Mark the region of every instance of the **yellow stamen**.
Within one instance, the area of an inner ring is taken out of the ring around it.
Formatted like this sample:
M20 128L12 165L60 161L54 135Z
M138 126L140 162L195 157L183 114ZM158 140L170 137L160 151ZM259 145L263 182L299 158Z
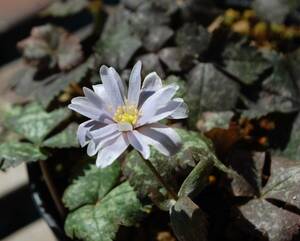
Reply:
M119 106L116 111L113 118L116 122L121 123L128 123L132 125L134 125L137 121L139 113L137 108L133 105L125 105L123 106Z

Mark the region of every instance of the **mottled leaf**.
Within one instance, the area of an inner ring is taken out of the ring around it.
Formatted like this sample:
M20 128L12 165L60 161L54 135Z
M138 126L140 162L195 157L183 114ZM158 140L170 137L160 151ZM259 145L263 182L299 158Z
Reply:
M210 43L211 36L203 26L195 24L196 23L187 23L184 25L177 31L176 36L176 43L177 45L186 49L190 52L197 56L197 57L202 55L208 48Z
M229 111L225 111L221 112L203 112L197 122L197 129L205 133L206 132L211 130L214 128L221 128L225 129L229 128L230 121L232 118L234 114L233 112Z
M300 187L300 162L293 161L283 158L277 157L273 157L272 160L270 177L267 184L262 191L261 195L266 199L274 199L282 201L288 204L288 205L292 205L300 209L300 197L299 193Z
M144 46L148 51L155 52L159 50L172 36L174 33L174 31L170 28L167 26L161 25L163 26L156 26L152 28L149 29L149 33L144 37L144 42L143 44Z
M300 116L299 114L293 124L289 141L283 152L279 155L281 155L290 159L300 161Z
M124 22L119 24L113 28L108 30L102 38L98 42L96 45L96 51L99 55L102 62L110 66L114 66L116 68L120 69L124 69L127 65L135 53L141 46L141 41L136 37L132 33L128 23Z
M104 198L93 204L87 204L70 213L65 222L65 231L69 237L82 239L86 241L112 241L115 237L120 225L127 226L133 226L140 220L144 213L140 201L138 200L134 191L127 181L110 191Z
M253 199L246 204L240 207L240 211L244 218L245 218L256 227L251 229L248 227L250 226L242 227L246 234L251 237L255 233L253 229L261 232L260 236L265 237L270 241L284 241L293 240L293 236L299 233L300 217L299 215L284 209L278 207L270 203L263 199ZM242 219L241 216L238 220ZM240 226L242 223L240 220Z
M157 55L153 53L149 53L149 54L142 55L137 58L142 62L143 66L142 70L142 74L145 76L151 72L155 72L161 77L159 78L163 78L165 77L165 73L163 68Z
M206 156L212 153L212 147L210 142L204 137L197 133L181 129L177 129L178 134L181 136L183 145L179 152L175 155L171 157L167 157L152 149L150 158L149 159L159 172L165 181L172 187L174 191L178 191L180 184L180 179L187 176L197 162L201 162L202 158L195 159L194 154ZM135 189L141 197L145 197L149 196L158 205L166 200L165 191L160 185L156 178L145 164L140 156L136 151L133 151L127 155L123 171L130 183Z
M235 105L238 99L239 93L239 85L219 71L211 64L204 63L200 63L193 68L189 74L188 81L188 91L187 98L189 106L190 111L189 118L189 122L193 128L202 112L206 111L224 111L231 110Z
M61 109L57 109L49 113L45 112L45 111L41 106L36 103L31 104L24 107L16 107L8 113L5 119L5 125L11 130L23 136L32 142L37 144L41 143L46 136L57 126L63 121L67 119L70 115L70 111L66 109L62 108Z
M248 85L256 82L263 73L267 70L271 68L271 64L265 59L263 57L254 47L244 46L238 45L229 45L225 50L223 54L224 62L226 71L238 78L241 82Z
M46 147L55 148L63 148L78 147L79 145L76 134L78 126L77 124L73 123L59 133L49 138L42 143L42 146Z
M297 0L274 0L270 1L260 0L256 0L254 1L253 2L253 7L259 17L260 17L271 22L282 23L283 23L286 18L288 14L295 10L300 6L300 2Z
M188 197L180 197L175 204L171 209L170 212L171 225L174 232L179 241L203 241L207 240L207 222L206 217L202 210Z
M187 93L187 85L186 81L179 77L180 76L173 75L171 75L167 77L164 82L165 85L174 84L175 84L180 87L176 93L175 97L178 98L183 98L185 100Z
M43 69L44 68L52 69L58 66L62 70L66 70L70 69L80 63L83 57L83 53L81 47L79 38L67 32L62 28L48 24L32 28L30 37L23 40L18 43L18 47L22 52L24 57L31 65L36 66Z
M71 211L81 206L89 204L95 204L98 199L102 199L117 183L120 175L120 166L118 162L113 163L115 164L103 169L98 168L93 165L87 170L85 170L84 175L73 181L73 182L65 191L63 197L63 201L66 207L68 207Z
M47 9L43 10L42 14L46 16L61 17L66 17L77 13L81 11L88 6L88 1L86 0L66 0L68 1L63 0L59 0L52 3Z
M5 170L11 167L14 167L24 162L29 162L41 160L44 160L48 157L42 153L39 148L30 143L26 143L16 142L10 141L12 142L8 142L0 144L0 168L1 170Z

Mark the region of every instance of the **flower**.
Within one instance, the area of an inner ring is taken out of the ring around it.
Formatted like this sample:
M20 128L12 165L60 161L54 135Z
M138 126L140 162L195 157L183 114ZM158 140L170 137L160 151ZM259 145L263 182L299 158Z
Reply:
M93 85L93 90L83 87L84 97L76 97L72 99L69 108L89 118L89 120L80 124L77 133L77 137L82 148L87 145L87 154L90 156L97 155L96 165L103 168L109 165L121 155L126 150L129 145L133 146L147 160L150 155L150 150L149 145L151 145L161 153L168 156L175 154L179 149L181 142L180 138L176 132L171 128L165 125L159 123L159 121L166 118L171 119L178 119L187 118L187 106L181 98L173 98L179 87L173 84L164 86L159 76L154 71L146 76L141 87L141 69L142 65L139 60L134 66L130 75L128 90L126 85L114 68L103 65L100 69L100 76L103 84Z

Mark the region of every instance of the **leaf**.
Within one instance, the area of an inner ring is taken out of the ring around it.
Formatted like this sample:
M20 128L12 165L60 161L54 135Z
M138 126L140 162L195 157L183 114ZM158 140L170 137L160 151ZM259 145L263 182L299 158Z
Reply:
M187 90L187 85L186 81L179 77L180 76L173 75L171 75L167 77L164 83L165 85L174 84L175 84L180 87L179 88L174 97L175 98L181 98L185 99L186 98Z
M296 214L281 208L279 208L263 199L253 199L246 204L240 207L241 214L251 223L255 225L255 232L260 231L260 237L264 237L270 241L284 241L293 240L294 235L298 234L299 230L300 220L300 216ZM251 229L247 226L242 229L245 230L245 234L251 237L254 232L253 228ZM238 219L241 224L242 217ZM259 240L257 236L255 240Z
M211 37L207 30L202 26L195 23L185 23L176 33L176 44L181 47L188 49L186 50L192 53L198 57L198 56L202 57L203 53L208 49L210 43Z
M226 71L227 71L231 74L239 79L243 83L247 85L254 84L267 70L271 68L271 64L253 47L246 46L242 46L239 44L234 45L229 45L225 50L223 54L224 62Z
M61 109L57 109L49 113L45 112L41 106L36 103L31 104L26 106L22 108L20 107L16 107L11 111L7 115L5 119L5 124L10 130L19 134L23 136L32 142L36 144L40 144L47 135L57 126L63 121L67 119L70 115L70 111L66 109L62 108Z
M240 221L236 223L237 227L245 232L252 238L254 234L253 229L249 229L249 222L254 226L255 230L260 232L259 237L266 237L271 241L281 241L292 240L295 234L299 234L300 216L298 211L300 207L299 187L300 179L300 163L277 157L273 157L270 166L272 167L269 171L270 175L267 180L267 183L261 187L258 194L256 193L253 199L249 200L246 204L240 205L238 208L243 216L246 220L246 228L245 226L245 222ZM243 219L239 216L239 220Z
M273 66L273 71L271 75L263 81L262 86L262 90L259 94L259 99L257 105L263 110L267 110L271 112L277 111L285 113L294 111L298 109L299 103L298 97L299 95L299 91L294 81L291 77L290 67L289 62L282 56L278 55L274 55L269 57L271 59Z
M231 111L213 112L208 112L210 111L206 112L203 112L197 122L197 129L205 133L213 129L214 128L220 128L225 129L229 128L229 125L231 120L234 115L235 114Z
M257 15L262 18L270 22L283 23L286 18L288 14L297 9L300 5L299 1L295 0L276 0L268 1L260 0L256 0L254 1L253 2L253 7L256 12Z
M189 123L193 128L202 112L209 111L227 111L232 109L235 105L238 99L240 86L239 85L219 71L211 64L205 63L201 63L197 65L190 71L188 79L188 87L187 98L190 112L189 117Z
M127 226L133 226L140 220L143 215L143 208L134 191L128 182L124 182L108 193L102 200L98 200L96 203L83 206L69 214L65 222L65 231L70 238L78 238L87 241L112 241L115 237L120 225Z
M198 160L198 162L194 169L193 169L187 177L182 184L178 193L179 196L185 196L194 197L198 195L208 183L208 177L211 173L213 168L216 161L215 160L216 158L214 154L210 152L206 152L200 153L202 152L195 154L194 153L195 160Z
M45 80L41 81L34 91L36 99L45 107L47 107L51 102L56 97L70 85L70 84L75 83L79 83L87 78L94 67L94 60L93 56L89 58L85 61L85 62L66 73L65 72L58 75L53 79L49 81Z
M48 157L42 153L39 149L39 148L29 143L24 143L12 141L0 144L0 168L1 170L5 170L11 167L14 167L24 162L31 162L40 160L44 160Z
M18 48L22 51L24 58L32 65L37 67L41 69L53 69L58 66L60 70L68 70L80 63L83 57L83 53L81 48L80 41L76 36L69 33L62 28L58 27L48 24L40 26L33 28L29 37L17 43Z
M203 241L207 240L207 221L204 213L190 198L186 197L180 197L172 208L171 207L170 213L171 225L174 232L179 241Z
M63 1L65 0L60 0L52 3L47 9L43 10L42 15L46 16L61 17L66 17L78 13L84 9L88 6L88 1L86 0L71 0Z
M292 130L291 131L291 135L288 143L284 150L280 155L288 158L294 160L300 160L300 116L299 113L296 119L293 124Z
M95 204L100 198L100 200L115 186L118 181L120 174L120 166L118 162L115 162L114 164L103 169L98 168L94 165L91 165L89 169L85 171L83 176L80 177L71 184L65 191L63 197L63 202L68 209L73 210L84 205L91 204Z
M169 39L173 36L174 32L172 29L167 26L163 25L159 25L161 26L155 26L152 28L150 28L148 33L145 37L144 43L143 43L145 48L149 51L154 52L158 51ZM158 39L157 36L160 36Z
M77 129L78 129L78 125L74 123L72 123L65 129L59 133L49 138L42 143L42 146L46 147L55 148L63 148L78 147L79 145L76 135Z
M300 209L300 197L299 193L300 185L300 163L283 158L276 157L272 159L271 174L267 184L262 191L261 194L265 199L274 199L282 201L288 204L288 205L292 205Z
M135 53L142 45L140 40L136 36L132 34L131 30L128 23L124 22L119 24L113 28L110 29L102 35L101 39L97 42L96 46L96 50L101 60L101 62L106 64L110 66L113 66L118 69L124 69L127 65Z
M194 155L197 154L203 156L208 155L213 152L211 144L205 137L197 133L180 129L175 129L181 137L183 145L178 153L171 157L166 157L155 150L151 148L151 155L149 159L160 173L165 182L166 182L175 190L179 190L181 179L187 176L198 161L201 162L202 158L194 159ZM160 204L165 204L169 205L168 198L165 194L165 190L160 186L160 184L136 151L131 151L126 157L125 163L123 167L123 172L131 184L142 198L149 197L151 198L153 202L161 208L165 210L166 206Z

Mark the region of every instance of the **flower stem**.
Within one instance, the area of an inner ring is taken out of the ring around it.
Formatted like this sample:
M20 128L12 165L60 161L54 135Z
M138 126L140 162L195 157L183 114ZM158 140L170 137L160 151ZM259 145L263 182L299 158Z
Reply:
M49 191L51 198L52 198L60 216L61 220L64 220L65 216L65 210L62 203L54 184L49 172L46 162L47 161L39 161L40 168L46 185Z
M174 200L178 200L178 196L172 189L164 180L162 177L153 165L149 160L145 159L141 156L141 157L145 163L149 168L155 176L160 184L166 189L168 193Z

